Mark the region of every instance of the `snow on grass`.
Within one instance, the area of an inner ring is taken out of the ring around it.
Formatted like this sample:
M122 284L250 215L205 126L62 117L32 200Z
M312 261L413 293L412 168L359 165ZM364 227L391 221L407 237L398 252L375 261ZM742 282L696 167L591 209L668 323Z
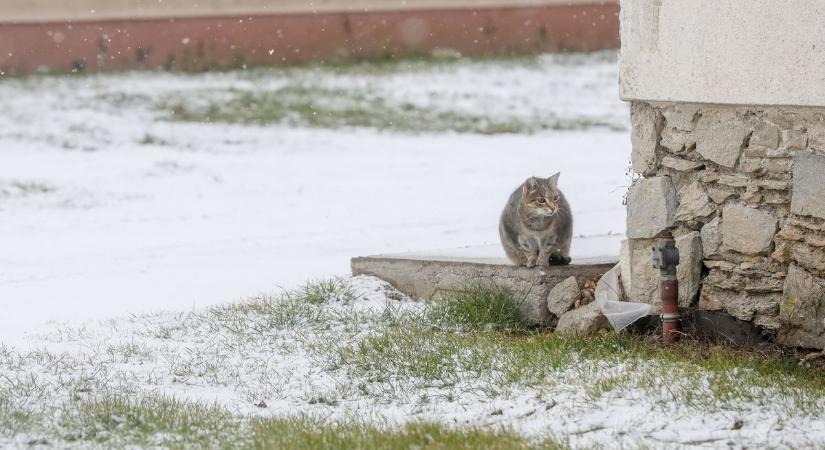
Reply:
M462 64L407 61L400 64L315 67L313 71L298 69L300 83L273 80L271 70L248 72L243 84L234 83L216 91L214 86L202 90L180 92L163 102L162 111L171 111L173 120L242 123L270 123L320 127L369 127L377 129L419 133L454 131L486 134L529 133L551 130L584 130L600 127L623 131L627 129L626 108L614 101L615 60L611 52L592 55L551 55L513 60L509 69L497 61L466 61ZM546 99L548 103L537 102L536 97ZM294 69L285 75L296 77ZM565 80L561 84L549 80Z
M322 66L205 74L132 73L75 77L35 77L0 81L4 110L0 120L0 376L0 446L296 448L436 448L440 445L501 448L570 446L620 448L701 445L715 447L822 447L825 443L823 378L784 360L763 359L712 348L656 348L643 339L611 334L586 340L527 331L501 291L476 288L436 306L416 303L374 278L326 279L295 288L302 280L347 273L352 255L496 244L498 213L512 190L527 176L562 172L561 184L572 204L578 237L623 233L628 148L627 107L617 100L615 56L604 53L509 59ZM47 320L107 319L111 320L33 327ZM243 296L250 300L213 306Z
M166 309L189 309L272 291L277 286L291 288L310 278L348 274L351 256L498 243L497 218L511 191L528 176L562 172L561 184L573 207L576 235L589 236L623 233L629 147L627 106L618 100L615 53L586 55L547 55L528 58L318 66L202 74L138 73L5 79L0 82L4 111L0 116L0 285L0 340L11 342L45 321L83 320Z
M515 433L534 443L558 443L575 448L628 448L693 445L749 447L816 447L825 445L825 383L818 374L796 367L791 361L770 359L713 348L651 346L643 339L614 334L585 339L530 332L512 318L501 291L475 287L433 306L414 302L375 278L359 277L314 282L294 291L190 312L130 316L79 326L57 328L30 340L28 348L0 348L0 445L23 446L29 442L65 445L116 447L207 442L250 447L265 437L252 430L267 423L274 429L310 423L317 434L336 426L404 430L405 425L432 423L473 433Z

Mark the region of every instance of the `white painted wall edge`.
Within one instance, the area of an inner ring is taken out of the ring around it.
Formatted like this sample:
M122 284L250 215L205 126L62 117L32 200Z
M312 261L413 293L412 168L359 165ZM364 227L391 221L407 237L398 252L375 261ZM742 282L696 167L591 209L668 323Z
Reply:
M621 0L621 26L620 89L623 100L635 100L755 105L825 106L825 1L819 0Z
M0 23L23 23L80 20L141 19L175 17L197 17L269 14L385 11L428 9L515 7L566 5L615 4L617 0L278 0L200 0L196 2L190 0L0 0Z

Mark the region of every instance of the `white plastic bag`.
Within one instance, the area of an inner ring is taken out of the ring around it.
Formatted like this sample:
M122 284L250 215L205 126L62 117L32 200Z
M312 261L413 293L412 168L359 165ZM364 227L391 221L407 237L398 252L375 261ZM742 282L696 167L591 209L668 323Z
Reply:
M613 328L618 331L623 329L642 317L649 315L653 312L653 308L650 304L622 301L622 290L620 286L621 263L617 265L601 277L597 284L595 292L595 300Z

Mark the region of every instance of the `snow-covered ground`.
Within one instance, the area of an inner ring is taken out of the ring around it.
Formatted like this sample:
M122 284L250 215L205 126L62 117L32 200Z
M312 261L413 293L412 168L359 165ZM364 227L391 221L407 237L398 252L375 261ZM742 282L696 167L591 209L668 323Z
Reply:
M213 404L241 417L316 417L332 423L353 421L393 427L410 422L432 422L491 430L506 428L534 440L550 438L574 448L820 448L825 444L825 397L795 384L790 378L765 384L752 367L716 372L686 361L648 358L605 345L596 352L582 351L574 345L554 350L552 342L523 353L516 340L489 333L471 334L425 314L435 307L408 299L380 280L364 276L336 281L338 288L310 302L300 297L265 297L234 305L194 311L135 316L84 325L56 327L29 339L32 350L18 352L0 347L0 395L13 387L9 401L0 403L0 413L31 412L34 425L9 440L0 435L0 446L27 448L27 443L44 441L56 446L118 448L131 441L128 430L120 431L102 411L94 423L77 424L69 419L89 401L114 395L133 400L148 396ZM159 436L158 444L185 441L187 436ZM66 436L92 436L68 442Z
M0 333L0 416L31 412L33 421L17 432L1 428L0 446L29 447L46 436L54 446L90 447L94 441L62 442L89 432L68 420L85 401L118 394L133 398L167 396L215 404L241 417L297 414L391 425L420 420L487 429L508 427L532 439L550 436L575 447L820 447L825 444L822 393L793 383L768 383L750 368L717 373L689 363L624 355L620 349L590 355L575 348L538 355L548 361L527 362L507 337L450 344L462 331L446 330L416 321L430 306L411 301L379 280L363 277L341 280L352 287L344 297L294 303L277 296L228 305L242 298L293 287L309 279L348 274L351 256L476 246L495 250L498 214L509 194L526 176L562 172L561 184L574 210L576 234L612 253L624 227L623 195L628 185L629 142L626 106L617 100L615 55L597 54L494 60L255 71L192 75L138 73L0 80ZM404 344L411 360L446 354L430 378L403 358ZM395 348L393 335L424 326ZM441 254L481 256L473 249ZM43 325L48 319L72 323ZM556 367L553 358L570 359Z
M498 61L470 61L332 69L307 68L194 75L135 73L95 76L0 79L0 291L0 339L10 343L46 320L73 321L158 310L186 310L295 285L311 278L347 274L351 256L497 243L497 217L509 193L527 176L562 172L561 184L573 207L578 236L606 235L625 231L622 198L628 183L625 172L629 155L627 107L617 99L616 62L612 54L552 56ZM350 108L367 100L397 114L405 123L355 127L344 119L339 127L302 120L299 111L271 124L175 121L169 105L191 112L246 94L278 96L282 93L321 92L307 101L322 111ZM452 132L449 117L470 117L473 121ZM496 133L498 122L521 133Z

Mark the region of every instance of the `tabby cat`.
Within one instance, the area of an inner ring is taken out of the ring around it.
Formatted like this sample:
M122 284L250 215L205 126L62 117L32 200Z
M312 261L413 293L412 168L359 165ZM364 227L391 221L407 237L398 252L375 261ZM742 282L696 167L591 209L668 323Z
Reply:
M503 247L510 260L517 265L529 267L570 264L571 260L569 253L572 237L572 216L569 205L558 187L559 172L547 179L531 177L512 193L501 216L499 230Z

